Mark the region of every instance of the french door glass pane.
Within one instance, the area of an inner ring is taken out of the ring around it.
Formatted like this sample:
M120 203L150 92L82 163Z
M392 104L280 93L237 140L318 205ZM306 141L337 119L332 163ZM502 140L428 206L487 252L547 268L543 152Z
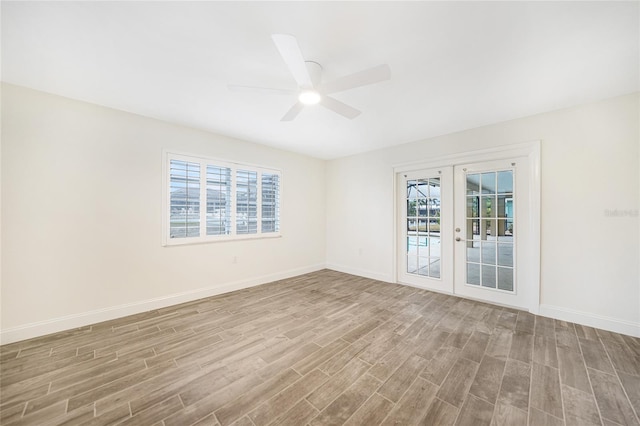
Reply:
M496 244L493 242L482 242L482 264L488 264L495 265L496 261Z
M497 197L497 201L496 208L497 217L502 218L511 218L513 213L512 205L513 205L513 194L502 194Z
M407 180L407 199L412 200L416 199L417 197L417 188L416 190L417 181L413 180L409 180L408 182Z
M472 218L476 218L480 216L480 210L479 197L477 196L467 196L467 217Z
M469 262L480 263L480 242L468 241L467 242L467 261Z
M513 267L513 243L498 243L498 265L502 266L506 266Z
M428 179L421 179L417 181L417 198L428 198L428 188L429 182L428 184Z
M506 268L498 267L498 288L502 290L513 291L513 268Z
M481 230L481 238L489 240L495 240L497 232L497 220L482 220L481 225L483 226L483 230Z
M417 250L418 248L418 255L422 257L429 257L429 250L428 241L427 237L421 236L419 236L418 239Z
M417 208L417 215L420 217L427 217L428 215L428 200L424 198L420 198L418 199Z
M438 259L434 259L432 263L430 265L429 272L429 276L433 278L440 278L440 266L441 262L439 258Z
M482 173L481 178L482 190L482 194L496 194L496 172L490 172L488 173Z
M467 263L467 283L470 284L475 285L479 285L480 283L480 265L478 264L471 263Z
M407 272L412 274L416 274L418 270L417 261L418 258L415 256L407 256Z
M482 217L488 218L492 217L496 217L496 207L495 209L496 204L495 197L483 196L481 200L481 213Z
M428 271L429 267L429 258L427 257L418 257L418 272L417 270L418 275L428 276L429 275Z
M417 203L413 200L409 200L408 198L407 203L407 217L413 217L417 215Z
M440 246L441 241L439 237L429 237L429 247L430 257L441 257L441 251Z
M483 287L496 288L496 268L497 267L483 264L481 268L482 268L482 279L481 283Z
M467 219L467 226L466 230L467 230L468 239L480 239L480 220L478 219Z
M513 171L509 170L507 171L501 171L497 173L497 177L498 191L499 194L509 193L513 193Z
M466 177L466 191L467 195L478 195L480 192L480 174L468 174Z

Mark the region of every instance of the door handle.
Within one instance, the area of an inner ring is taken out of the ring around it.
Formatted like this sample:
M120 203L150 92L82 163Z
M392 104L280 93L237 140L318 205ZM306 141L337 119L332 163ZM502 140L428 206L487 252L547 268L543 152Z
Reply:
M461 241L461 238L460 237L456 237L455 240L457 241Z

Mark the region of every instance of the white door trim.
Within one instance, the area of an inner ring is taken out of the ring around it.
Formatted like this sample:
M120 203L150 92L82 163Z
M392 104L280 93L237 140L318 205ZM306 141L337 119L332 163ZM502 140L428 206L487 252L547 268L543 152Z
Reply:
M397 173L456 165L468 163L508 159L514 157L526 157L528 161L529 176L529 199L530 213L528 225L531 237L531 257L526 260L531 262L530 277L532 285L529 312L538 314L540 306L540 202L541 198L540 185L541 174L540 167L540 140L535 141L446 155L432 158L425 161L417 161L400 164L393 166L393 228L392 232L393 238L393 277L398 284L398 213Z

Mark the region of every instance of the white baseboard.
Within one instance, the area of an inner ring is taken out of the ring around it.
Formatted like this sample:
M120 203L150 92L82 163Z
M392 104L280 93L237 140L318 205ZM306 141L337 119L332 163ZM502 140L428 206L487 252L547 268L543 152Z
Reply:
M10 328L0 331L0 344L6 344L80 327L144 312L247 288L320 270L325 268L354 275L391 283L395 282L390 275L333 264L317 264L272 274L189 291L152 299L47 320ZM589 326L640 338L640 323L612 318L550 305L541 304L539 310L539 315Z
M613 318L569 309L545 304L541 304L539 310L538 314L544 316L588 326L631 336L640 337L640 323Z
M389 275L350 267L335 264L327 263L325 267L328 269L349 274L380 281L391 283L395 283L395 280Z
M7 344L53 333L85 326L97 323L170 306L216 295L226 293L304 274L317 271L325 268L325 264L318 264L262 276L184 292L147 300L61 317L10 328L0 331L0 344Z

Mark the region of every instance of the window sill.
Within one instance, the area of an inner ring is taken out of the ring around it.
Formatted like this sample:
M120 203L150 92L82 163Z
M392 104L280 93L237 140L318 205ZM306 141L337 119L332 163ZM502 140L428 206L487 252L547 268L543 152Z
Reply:
M218 243L239 241L254 240L267 239L282 238L282 233L270 233L268 234L262 234L258 235L254 234L227 236L204 237L190 238L180 238L168 239L163 242L162 246L167 247L190 245L201 244Z

